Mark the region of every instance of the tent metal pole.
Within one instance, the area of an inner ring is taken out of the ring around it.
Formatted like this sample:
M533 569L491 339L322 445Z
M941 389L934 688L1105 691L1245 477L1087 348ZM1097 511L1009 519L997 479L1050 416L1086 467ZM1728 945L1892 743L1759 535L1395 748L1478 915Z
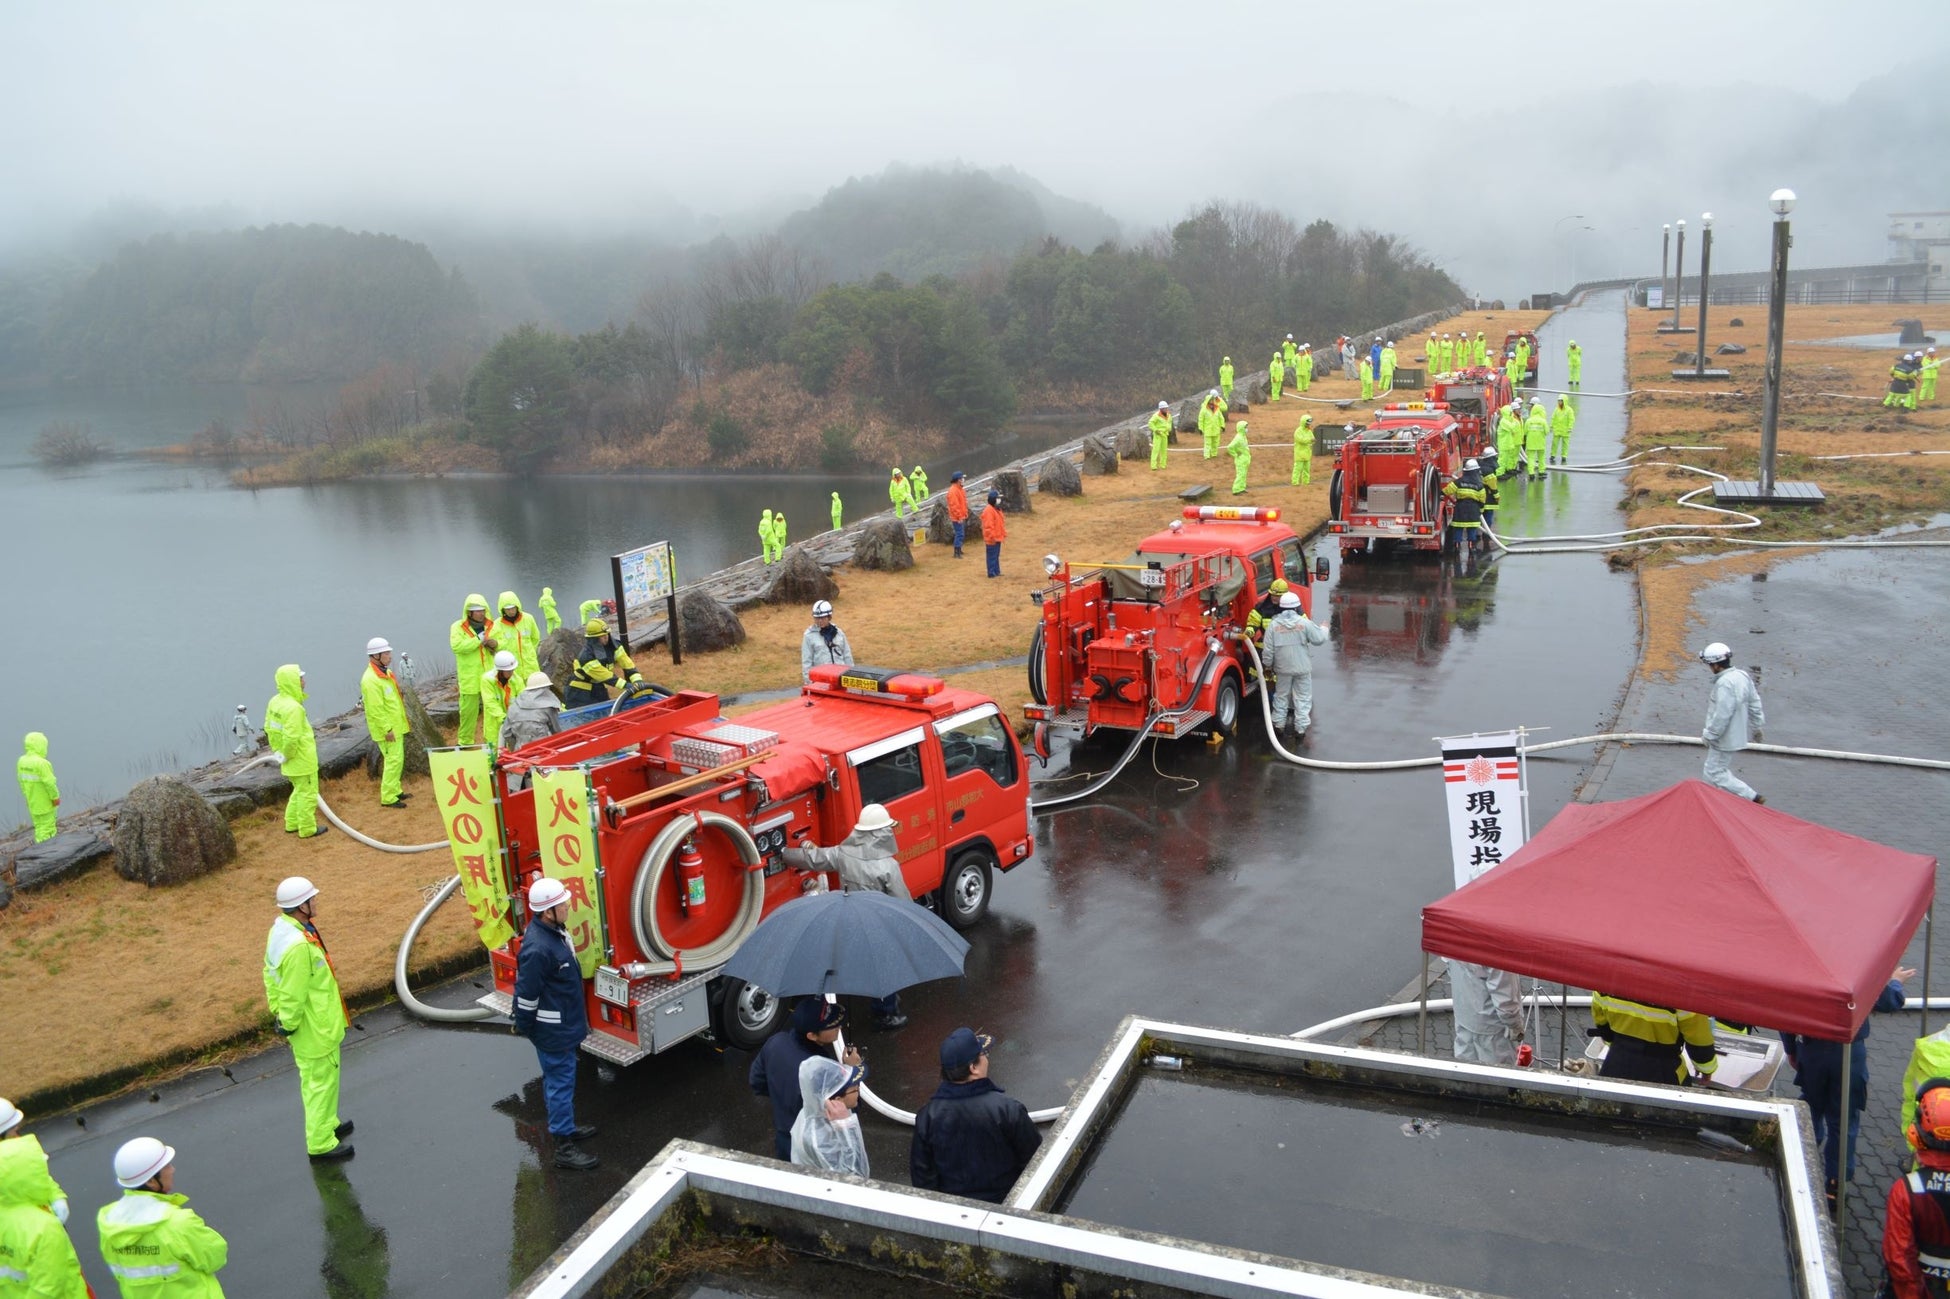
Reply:
M1417 1054L1427 1056L1428 971L1427 952L1418 949L1418 972L1419 998L1417 1032Z
M1850 1126L1851 1086L1856 1044L1852 1036L1844 1050L1844 1067L1841 1080L1840 1110L1835 1133L1838 1151L1838 1171L1835 1215L1838 1261L1845 1262L1847 1254L1847 1202L1849 1159L1852 1147L1849 1140Z
M1929 1036L1928 1020L1930 984L1933 949L1933 905L1925 913L1925 943L1924 964L1922 972L1922 991L1923 999L1920 1011L1919 1037Z
M1568 1013L1568 984L1560 984L1560 1054L1558 1064L1559 1071L1563 1073L1568 1057L1567 1017Z

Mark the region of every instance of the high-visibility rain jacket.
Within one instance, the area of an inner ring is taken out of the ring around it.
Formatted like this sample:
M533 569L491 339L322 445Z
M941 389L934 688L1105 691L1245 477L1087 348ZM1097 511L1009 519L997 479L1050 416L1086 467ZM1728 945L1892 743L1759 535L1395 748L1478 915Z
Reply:
M1396 349L1391 346L1384 348L1381 354L1381 372L1385 375L1391 375L1398 365L1398 357Z
M47 1157L37 1137L32 1135L24 1135L0 1141L0 1205L23 1205L45 1208L66 1197L51 1175Z
M1282 357L1286 365L1291 366L1295 365L1297 357L1297 350L1293 340L1289 339L1282 344Z
M831 519L832 527L836 530L842 527L843 511L843 502L838 492L832 492L831 497Z
M1301 384L1310 383L1314 371L1313 354L1307 350L1301 350L1295 362L1296 373Z
M1172 430L1172 422L1169 416L1164 413L1160 412L1153 414L1148 423L1148 427L1154 439L1163 438L1168 438Z
M101 1254L119 1283L124 1299L221 1299L223 1292L214 1275L227 1263L228 1251L226 1240L187 1207L187 1196L130 1189L98 1212Z
M1250 465L1251 449L1247 437L1246 422L1240 421L1237 425L1233 436L1223 449L1234 461L1236 466Z
M1479 366L1485 363L1487 351L1487 340L1484 334L1479 332L1473 341L1472 350L1473 364Z
M33 731L24 736L24 750L16 765L17 777L30 814L36 816L44 815L58 803L60 797L53 767L47 758L48 740L44 733Z
M508 711L514 699L524 687L525 677L519 679L513 674L506 680L501 680L498 671L491 671L483 676L480 685L482 705L482 737L485 742L497 744Z
M1197 418L1199 430L1202 438L1210 440L1223 435L1226 413L1222 404L1216 404L1210 398L1199 407Z
M539 670L539 648L541 636L538 626L532 616L521 610L519 599L513 591L503 591L495 608L497 613L509 607L517 608L517 617L511 621L502 614L495 619L493 634L500 649L515 653L522 679ZM493 658L490 654L487 666L491 668Z
M295 664L285 664L277 669L274 678L278 693L268 701L264 712L266 737L269 745L281 757L281 771L287 777L315 775L318 769L315 735L303 705L306 695L301 683L302 670Z
M758 534L763 549L769 551L774 542L774 531L772 511L766 508L762 513L758 526Z
M1550 417L1550 429L1553 434L1569 437L1576 422L1576 412L1566 403L1561 403L1552 409Z
M1675 1047L1674 1061L1680 1043L1699 1073L1711 1075L1717 1068L1717 1058L1710 1017L1696 1013L1654 1006L1593 991L1591 1007L1593 1020L1601 1036L1610 1043L1625 1038L1656 1046ZM1675 1063L1675 1083L1683 1076L1683 1067Z
M1498 448L1499 469L1515 469L1522 442L1522 423L1511 406L1505 406L1499 415L1496 432Z
M62 1223L44 1207L21 1204L0 1205L0 1296L28 1299L88 1299L89 1292L75 1249Z
M1221 364L1218 373L1221 390L1227 390L1233 385L1235 373L1233 365L1229 362Z
M1439 346L1435 337L1431 336L1425 343L1425 354L1427 367L1432 373L1436 371L1439 352Z
M551 633L562 626L556 602L552 594L552 587L545 586L538 601L538 608L542 611L544 633Z
M912 489L904 475L897 470L890 481L889 494L890 499L897 507L903 503L912 504L913 498Z
M1296 458L1303 459L1311 456L1315 440L1315 433L1311 416L1305 416L1295 430L1293 436Z
M342 1041L350 1019L329 956L317 932L289 914L279 914L268 932L263 977L269 1008L279 1024L290 1031L290 1041L295 1055L327 1055Z
M909 476L910 489L916 501L926 499L929 495L928 481L924 467L917 465Z
M370 662L361 679L361 697L370 737L376 742L383 742L389 731L397 741L403 738L408 728L406 715L397 681L389 671L382 671Z
M1548 438L1549 428L1548 416L1542 406L1533 405L1524 422L1525 437L1524 442L1526 450L1536 454L1545 451Z
M1906 1136L1915 1120L1918 1106L1916 1093L1921 1084L1933 1078L1950 1077L1950 1025L1929 1036L1916 1039L1910 1060L1903 1076L1900 1131Z
M1269 363L1268 369L1269 381L1283 385L1285 381L1285 361L1283 355L1275 354Z
M455 656L458 694L469 695L477 693L481 673L491 668L495 651L486 648L484 642L495 636L492 610L484 612L482 622L478 630L468 619L466 606L476 604L486 607L485 596L471 592L466 598L461 619L455 622L450 629L450 647Z

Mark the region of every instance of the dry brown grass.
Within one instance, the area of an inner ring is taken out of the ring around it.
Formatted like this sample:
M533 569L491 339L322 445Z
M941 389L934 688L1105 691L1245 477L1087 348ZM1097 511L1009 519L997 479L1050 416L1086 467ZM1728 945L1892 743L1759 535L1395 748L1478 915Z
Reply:
M1950 456L1816 462L1813 456L1950 449L1950 390L1913 415L1880 406L1895 349L1873 351L1811 344L1816 339L1891 331L1896 317L1919 317L1939 337L1950 335L1950 307L1787 307L1777 475L1820 482L1831 503L1821 511L1760 510L1768 525L1754 535L1760 539L1788 539L1870 532L1950 509ZM1766 334L1765 307L1711 308L1707 349L1735 341L1749 348L1745 355L1709 356L1709 364L1730 371L1730 378L1694 389L1670 378L1675 352L1692 349L1692 335L1657 335L1662 313L1633 309L1629 317L1629 371L1634 389L1653 389L1630 399L1630 449L1670 443L1711 444L1727 449L1675 457L1740 479L1757 477ZM1702 484L1699 476L1648 466L1629 475L1633 526L1658 522L1701 522L1705 515L1672 506L1677 496ZM1685 323L1697 322L1696 308L1683 313Z
M1704 620L1694 611L1694 597L1708 585L1764 569L1777 560L1790 557L1788 552L1749 552L1692 563L1643 566L1638 573L1645 622L1638 672L1670 681L1677 673L1696 664L1697 645L1703 642Z
M283 833L281 804L231 822L239 846L236 862L217 873L176 888L150 889L104 869L48 889L17 895L0 920L0 1039L11 1044L5 1081L11 1095L25 1097L207 1046L269 1024L261 975L265 934L275 915L274 887L284 876L303 873L321 887L319 925L349 998L389 987L396 944L428 888L451 874L451 859L443 853L402 856L375 852L336 832L305 843ZM424 777L408 780L407 790L420 796L405 813L377 809L377 785L361 773L326 783L323 794L350 824L389 843L429 842L443 837ZM464 954L475 942L464 907L448 906L430 923L415 953L423 962Z

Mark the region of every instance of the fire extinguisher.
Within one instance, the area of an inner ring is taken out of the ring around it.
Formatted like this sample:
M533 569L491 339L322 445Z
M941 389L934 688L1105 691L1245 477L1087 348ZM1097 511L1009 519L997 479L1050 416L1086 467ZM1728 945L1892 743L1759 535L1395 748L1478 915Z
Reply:
M683 840L678 859L680 894L680 905L686 914L703 907L706 900L706 890L703 858L694 837Z

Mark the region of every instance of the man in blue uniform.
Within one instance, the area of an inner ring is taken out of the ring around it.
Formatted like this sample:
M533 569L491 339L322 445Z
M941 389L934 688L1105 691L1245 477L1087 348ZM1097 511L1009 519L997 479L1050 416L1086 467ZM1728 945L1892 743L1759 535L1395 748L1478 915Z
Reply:
M588 1033L583 981L576 954L565 930L571 896L561 881L543 876L529 888L530 921L523 935L518 959L513 1018L515 1032L532 1040L541 1066L545 1106L555 1146L553 1161L557 1168L588 1170L598 1167L599 1158L578 1146L598 1135L594 1125L578 1125L574 1118L574 1094L579 1046Z

